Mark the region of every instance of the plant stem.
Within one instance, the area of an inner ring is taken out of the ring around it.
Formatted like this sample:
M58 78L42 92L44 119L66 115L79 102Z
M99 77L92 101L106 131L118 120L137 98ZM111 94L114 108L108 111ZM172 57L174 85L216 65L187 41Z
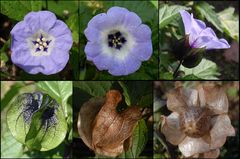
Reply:
M180 59L180 62L178 66L174 72L173 76L174 80L177 76L178 71L180 67L183 62L183 58L181 61Z
M154 134L161 143L165 148L168 154L171 159L175 159L176 158L174 154L174 151L167 142L163 135L163 133L162 135L159 131L155 130L154 133Z

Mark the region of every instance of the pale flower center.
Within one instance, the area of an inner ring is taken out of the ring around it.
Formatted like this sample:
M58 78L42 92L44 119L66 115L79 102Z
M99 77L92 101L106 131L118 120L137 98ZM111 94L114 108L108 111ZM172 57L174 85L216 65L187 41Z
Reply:
M31 37L27 38L28 45L30 49L30 52L32 56L48 56L50 55L53 48L55 42L55 38L47 33L40 29L34 34Z
M35 52L43 51L46 52L48 51L49 44L50 44L52 40L48 40L41 34L39 38L38 38L34 41L31 42L34 44L34 45L36 49Z
M191 106L192 107L188 107L186 111L184 113L180 114L180 123L181 129L187 136L196 138L201 137L208 133L210 129L211 126L210 121L211 117L210 116L210 110L206 108L197 107Z

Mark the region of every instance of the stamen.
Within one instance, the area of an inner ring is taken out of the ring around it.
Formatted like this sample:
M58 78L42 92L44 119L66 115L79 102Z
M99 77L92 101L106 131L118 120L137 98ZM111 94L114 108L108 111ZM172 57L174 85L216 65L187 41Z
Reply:
M36 41L32 41L36 49L35 52L42 51L46 51L47 53L48 49L48 45L50 44L51 40L48 40L44 37L43 37L42 33L40 37L41 38L37 38Z
M120 31L117 31L117 32L113 34L109 34L108 37L108 46L110 47L114 47L116 49L120 50L123 45L126 41L125 37L122 35Z

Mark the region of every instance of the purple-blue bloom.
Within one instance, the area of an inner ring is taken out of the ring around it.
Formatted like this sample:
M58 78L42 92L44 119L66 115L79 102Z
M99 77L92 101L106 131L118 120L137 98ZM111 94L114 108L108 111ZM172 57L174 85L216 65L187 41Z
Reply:
M21 21L15 25L11 32L12 37L11 52L12 50L11 58L13 63L21 68L30 74L34 74L41 73L47 75L54 74L60 72L66 65L69 59L69 51L71 48L73 42L71 32L67 26L63 21L57 19L55 15L51 12L47 11L40 11L38 12L30 12L25 16L23 21Z
M93 62L99 70L108 70L109 73L115 76L126 75L130 74L136 71L140 68L142 61L146 61L152 56L152 52L151 29L147 25L143 24L140 18L136 13L128 11L127 9L120 7L112 7L106 13L102 13L95 16L90 20L87 27L84 32L88 40L88 42L85 47L86 59Z
M190 15L187 11L183 10L180 11L180 12L184 25L185 30L185 34L189 36L189 43L190 47L195 48L204 48L204 46L207 50L216 49L221 49L230 48L230 46L226 40L224 39L218 39L216 35L213 30L209 27L206 27L205 23L203 21L196 19L193 18L193 14Z

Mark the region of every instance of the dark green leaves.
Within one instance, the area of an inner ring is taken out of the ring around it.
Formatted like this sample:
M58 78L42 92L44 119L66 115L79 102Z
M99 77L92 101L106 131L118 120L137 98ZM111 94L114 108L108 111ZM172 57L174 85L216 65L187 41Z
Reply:
M13 136L20 142L25 145L30 149L33 149L42 151L46 151L54 148L60 144L64 140L67 130L67 125L62 108L56 101L56 100L52 98L48 95L40 92L33 93L25 93L20 95L15 98L11 105L7 114L7 122L10 130Z
M159 18L159 23L160 21L159 25L160 29L161 29L170 23L171 23L174 18L178 15L180 10L188 10L188 8L184 6L176 5L168 6L170 5L162 4L164 5L160 5Z
M142 120L140 120L134 130L132 138L133 141L132 146L127 152L122 153L119 157L120 158L135 158L139 157L140 154L143 150L147 142L148 138L147 134L148 132L148 130L145 122L142 118Z
M123 96L124 94L126 104L130 106L131 105L137 105L143 107L150 107L152 104L152 83L150 82L145 81L139 82L131 81L125 82L121 81L119 83L123 90Z
M204 79L218 79L217 76L219 76L219 71L218 73L217 65L213 62L209 60L205 59L202 59L202 60L199 65L194 68L190 69L183 66L180 67L180 70L183 71L184 71L185 75L193 75L199 78ZM194 76L187 76L190 77L192 77L188 79L191 79Z
M76 82L74 83L74 87L77 87L86 92L90 95L94 97L105 96L106 93L109 89L110 91L111 85L112 87L112 82L108 81L94 82L89 81L87 82Z
M210 22L220 31L222 32L223 31L222 28L220 20L219 20L217 15L215 11L214 12L214 7L206 2L199 2L195 7L197 11L199 11L201 15L202 15Z
M28 13L32 11L37 11L41 10L42 6L42 1L32 1L34 0L28 1L23 1L20 0L16 1L1 1L1 13L7 16L12 19L19 21L23 19L24 16Z

